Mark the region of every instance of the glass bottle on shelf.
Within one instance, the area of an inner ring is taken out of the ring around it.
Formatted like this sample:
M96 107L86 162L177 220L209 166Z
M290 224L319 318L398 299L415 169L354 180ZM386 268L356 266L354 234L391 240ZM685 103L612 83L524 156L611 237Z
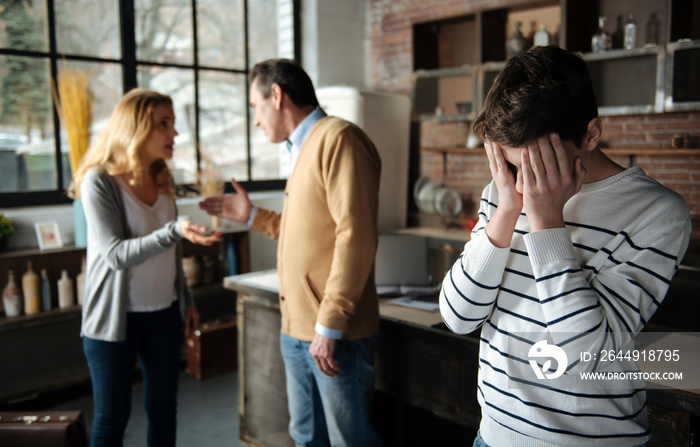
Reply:
M515 24L516 28L515 32L507 39L506 43L507 57L510 58L525 50L526 42L524 38L520 29L522 25L522 21L517 21Z
M632 49L636 47L637 37L637 25L632 12L628 16L627 22L625 23L624 34L624 48L628 50Z
M612 43L611 35L605 31L606 16L600 16L598 20L598 24L599 28L597 33L593 35L592 40L592 52L601 52L606 51L611 49Z
M549 45L550 41L550 37L548 32L547 32L545 24L541 24L538 32L534 36L534 46L545 46Z
M34 271L32 267L32 261L27 261L27 270L22 277L22 286L24 298L24 311L26 315L32 315L40 313L41 309L41 292L39 276Z
M8 281L6 286L3 291L3 304L6 316L9 317L14 317L22 314L23 303L19 288L16 282L14 269L8 269Z

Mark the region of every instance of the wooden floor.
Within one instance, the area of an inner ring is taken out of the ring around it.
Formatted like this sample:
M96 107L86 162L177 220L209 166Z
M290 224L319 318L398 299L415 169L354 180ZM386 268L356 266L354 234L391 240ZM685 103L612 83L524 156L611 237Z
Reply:
M238 437L238 384L237 371L204 380L199 380L183 372L180 377L178 404L178 429L177 440L178 446L187 447L193 446L204 447L234 447L243 446ZM132 399L132 414L125 434L124 445L128 447L146 445L146 419L143 407L143 389L142 382L138 381L134 385ZM93 416L92 396L87 388L81 393L52 404L47 410L79 410L83 411L89 435L92 424Z

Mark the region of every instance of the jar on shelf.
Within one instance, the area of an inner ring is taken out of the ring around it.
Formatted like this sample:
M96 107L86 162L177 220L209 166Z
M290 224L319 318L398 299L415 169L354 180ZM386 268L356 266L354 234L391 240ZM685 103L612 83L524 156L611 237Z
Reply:
M183 257L182 262L183 271L186 277L186 281L187 285L190 289L200 284L201 278L201 267L196 257L197 256L193 256Z
M67 272L64 268L61 273L61 278L57 281L58 291L58 296L59 308L63 309L71 307L75 305L75 302L73 286L73 281L69 277Z
M204 285L210 285L216 282L216 260L204 254L201 259L201 283Z

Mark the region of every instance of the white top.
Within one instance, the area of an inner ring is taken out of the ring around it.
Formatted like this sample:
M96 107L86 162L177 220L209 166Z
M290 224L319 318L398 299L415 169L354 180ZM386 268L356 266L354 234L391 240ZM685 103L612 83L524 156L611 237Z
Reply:
M161 310L170 306L176 299L175 283L176 269L176 256L175 245L165 251L148 258L143 262L128 269L128 303L127 310L131 312L144 312ZM155 203L151 207L135 196L124 180L118 177L118 183L121 189L126 213L127 221L132 237L136 238L145 236L163 227L167 223L176 219L176 214L173 202L164 194L159 194ZM172 285L167 287L163 285Z

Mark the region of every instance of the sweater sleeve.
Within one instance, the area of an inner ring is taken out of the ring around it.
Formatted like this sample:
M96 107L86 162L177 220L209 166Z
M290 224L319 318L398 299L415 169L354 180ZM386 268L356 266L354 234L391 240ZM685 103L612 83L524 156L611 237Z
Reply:
M598 352L602 350L617 350L625 348L647 323L664 298L687 247L690 233L690 221L686 206L680 203L675 207L670 206L662 221L656 215L655 222L619 231L601 251L587 264L582 267L577 260L568 228L557 228L530 233L524 237L534 274L541 308L552 340L565 350L569 359L578 359L581 352ZM577 367L574 362L570 365L572 370L601 368L607 364L591 362Z
M485 209L488 205L487 192L491 188L487 187L482 198L479 213L479 221L472 231L470 241L466 243L463 252L447 273L443 281L439 299L440 310L444 322L454 333L465 334L474 331L484 323L493 310L509 254L509 248L498 248L491 243L484 230L487 223L487 213Z
M322 164L323 175L326 186L326 199L331 216L335 223L335 243L330 272L316 321L326 328L333 330L344 330L348 319L352 316L374 269L374 261L378 240L377 224L381 162L374 146L366 136L356 128L351 126L343 131L324 153Z
M139 264L150 257L165 251L183 238L178 221L170 221L162 228L142 237L130 238L118 187L110 179L108 174L95 168L86 173L81 185L81 196L85 213L88 230L96 242L96 246L101 255L113 269L125 269Z
M277 213L273 211L258 207L256 211L250 226L249 229L264 234L274 240L278 240L280 231L281 214Z

